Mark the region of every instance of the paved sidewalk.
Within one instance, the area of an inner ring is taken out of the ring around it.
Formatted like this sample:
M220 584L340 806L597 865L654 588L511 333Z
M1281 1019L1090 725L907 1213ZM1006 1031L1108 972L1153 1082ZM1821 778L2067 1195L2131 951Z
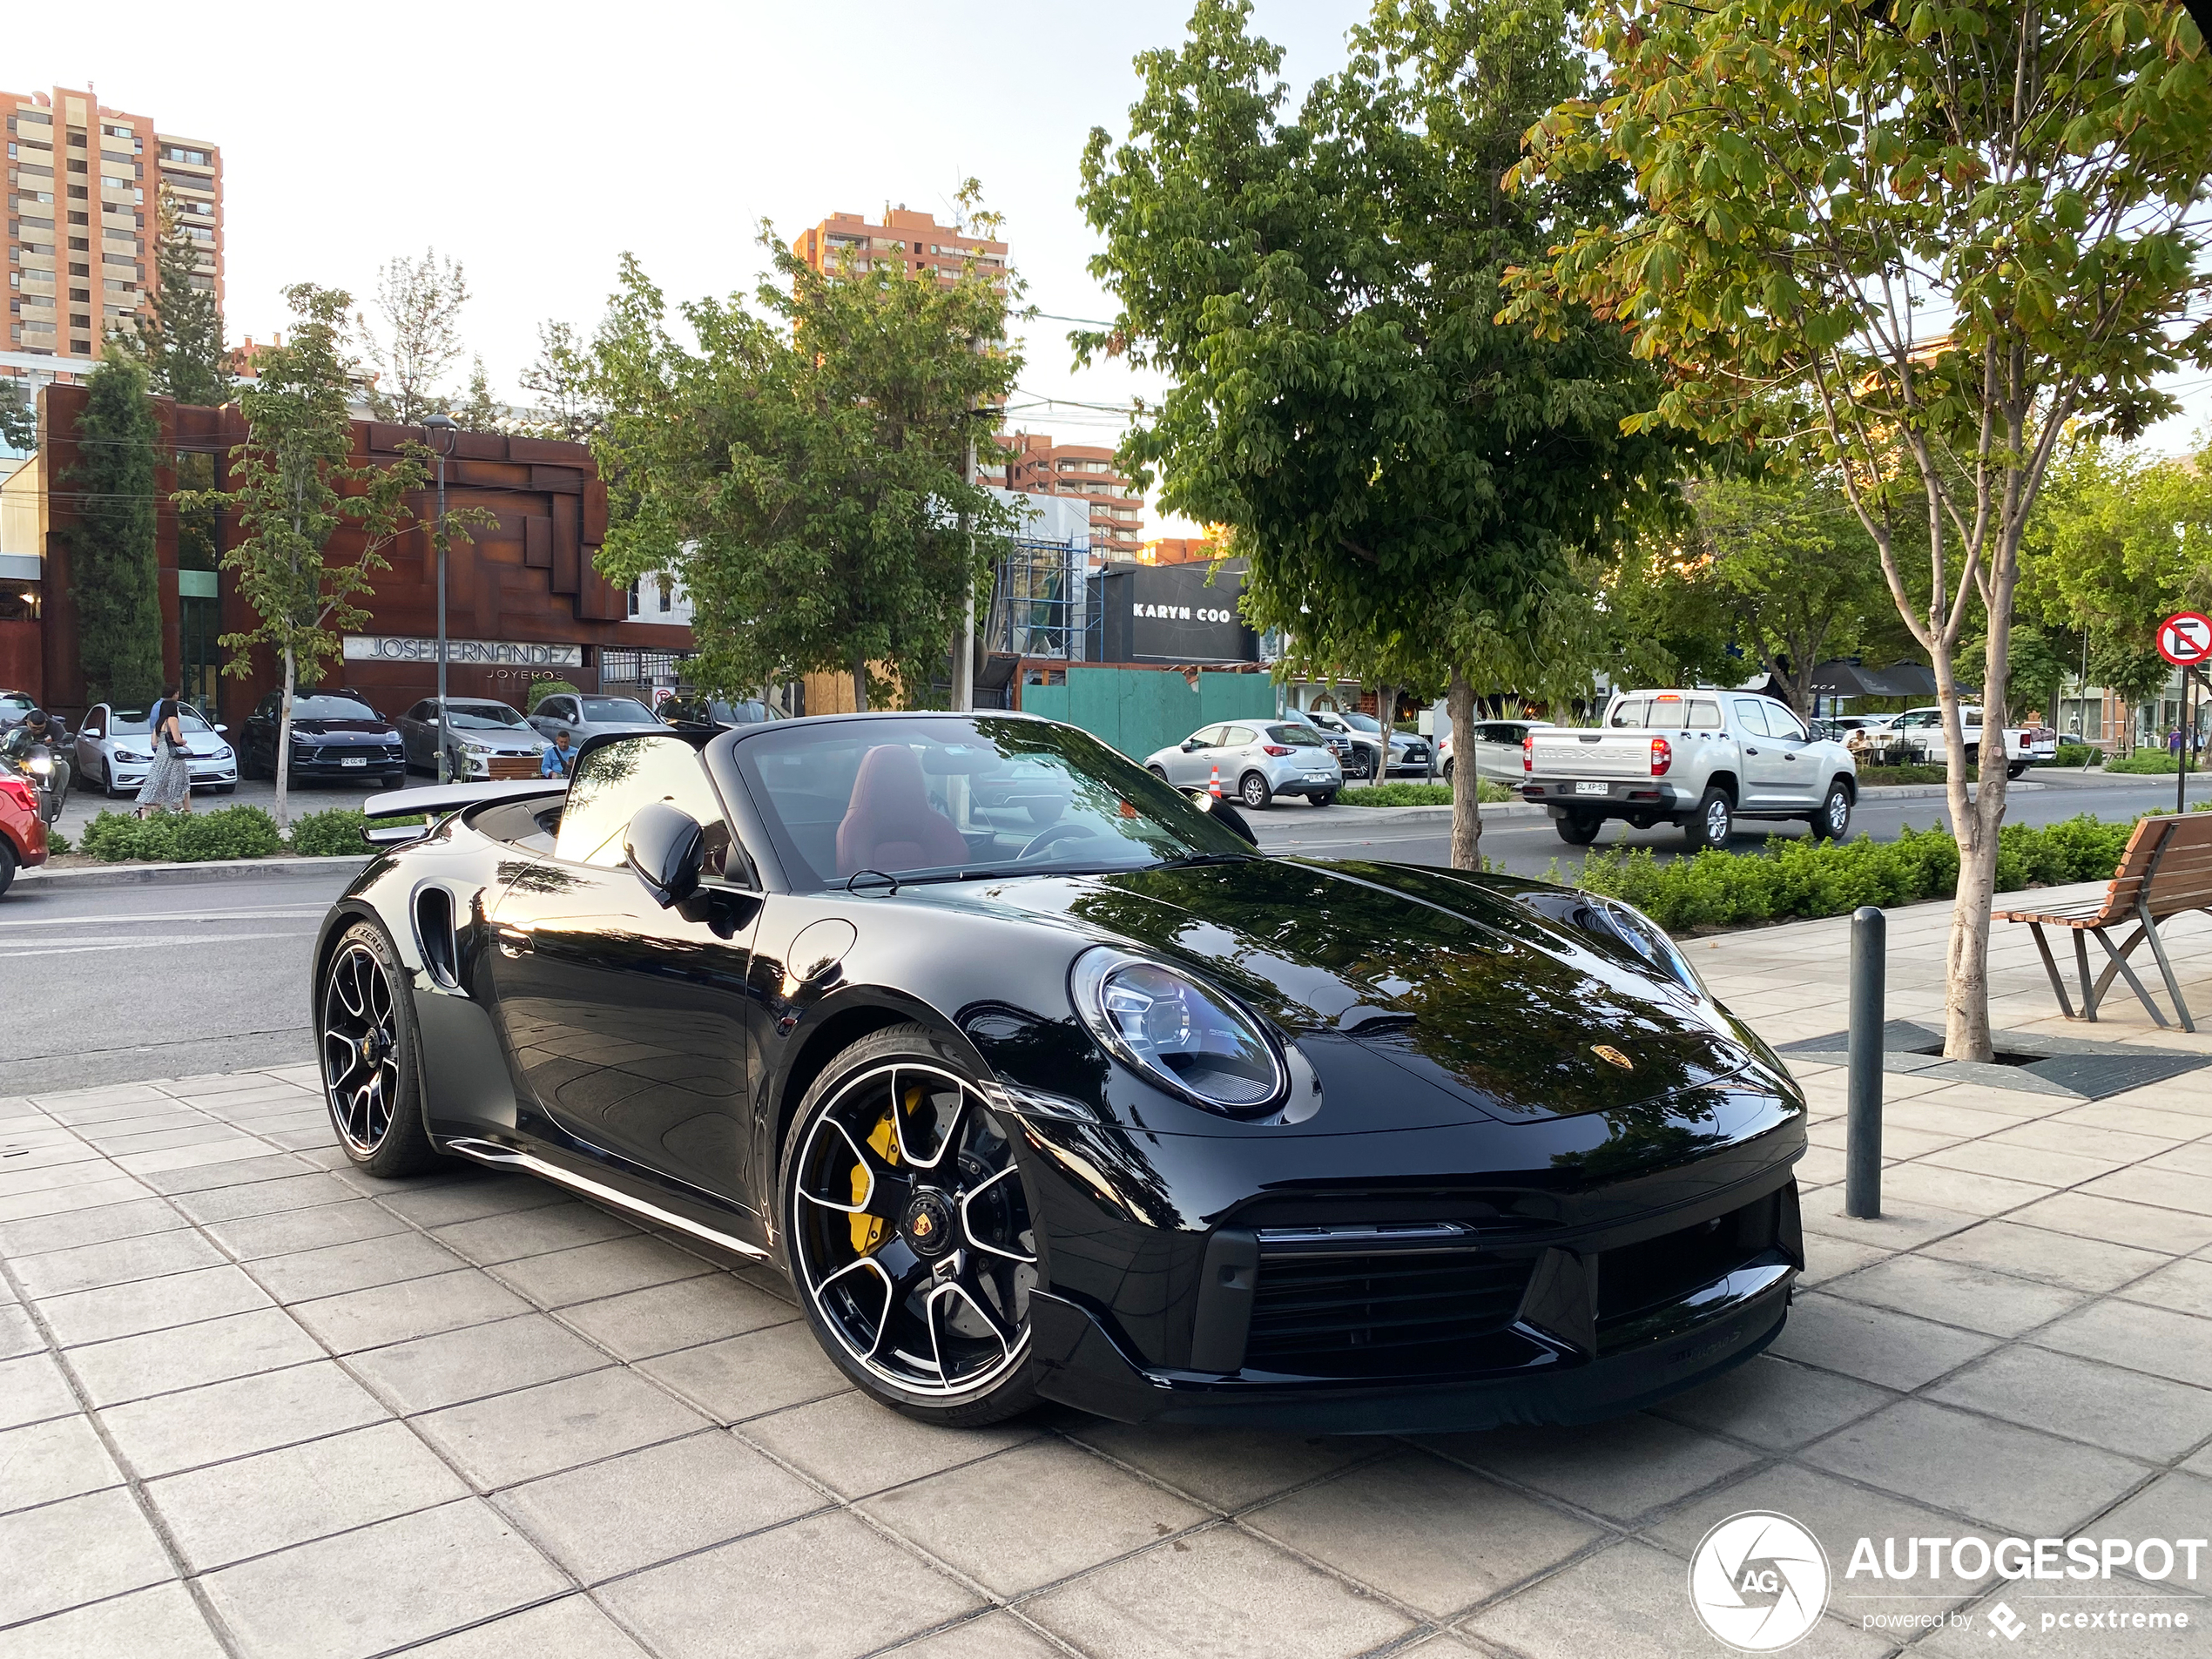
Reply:
M1966 1610L1969 1622L1912 1641L1916 1655L2212 1655L2206 1583L1920 1581L1906 1591L1843 1576L1857 1537L2204 1537L2212 1509L2212 1070L2094 1103L1898 1075L1889 1077L1887 1217L1865 1224L1840 1216L1842 1073L1803 1066L1817 1143L1802 1168L1811 1271L1774 1352L1651 1412L1586 1429L1357 1440L1124 1428L1055 1409L979 1433L926 1430L860 1399L819 1354L775 1278L656 1236L535 1181L465 1170L397 1184L359 1177L334 1150L310 1070L298 1068L0 1101L0 1659L84 1656L1234 1656L1494 1654L1536 1659L1713 1654L1684 1593L1689 1553L1716 1520L1748 1508L1780 1510L1813 1529L1837 1576L1829 1618L1794 1653L1880 1656L1906 1639L1863 1630L1862 1615ZM1778 1043L1840 1028L1844 922L1835 920L1690 943L1717 993ZM2132 1002L2094 1028L2058 1022L2024 929L1998 931L2000 1024L2199 1049L2212 1039L2155 1033ZM1890 1013L1939 1022L1943 905L1892 915ZM2113 1605L2188 1614L2187 1630L2041 1634L2042 1612ZM2212 922L2192 917L2170 934L2195 1005L2212 1015ZM1998 1641L1984 1614L2003 1599L2032 1627L2019 1644Z

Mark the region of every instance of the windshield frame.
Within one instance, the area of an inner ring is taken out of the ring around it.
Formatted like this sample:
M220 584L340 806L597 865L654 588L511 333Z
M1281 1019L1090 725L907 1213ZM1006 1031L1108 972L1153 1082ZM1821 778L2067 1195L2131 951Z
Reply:
M934 711L841 715L765 722L725 730L707 748L709 763L736 819L739 841L775 890L811 894L853 892L860 896L956 882L1088 874L1123 874L1164 868L1194 857L1211 860L1255 858L1264 854L1175 788L1079 728L1013 711L983 711L973 715ZM900 725L933 726L958 722L1004 722L1011 731L1039 733L1041 750L1061 745L1083 754L1109 775L1121 795L1182 843L1180 850L1146 862L1102 863L1096 856L1042 859L1011 868L1004 855L978 856L972 863L867 875L817 875L776 809L757 764L770 750L804 744L800 733L867 721L874 743L897 742Z

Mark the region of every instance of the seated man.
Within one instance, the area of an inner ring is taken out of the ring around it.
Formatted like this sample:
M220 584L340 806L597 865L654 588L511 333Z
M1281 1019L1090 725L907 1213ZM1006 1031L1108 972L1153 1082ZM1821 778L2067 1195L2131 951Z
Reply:
M543 752L541 763L541 778L567 777L572 770L574 759L569 731L563 728L556 730L551 745Z

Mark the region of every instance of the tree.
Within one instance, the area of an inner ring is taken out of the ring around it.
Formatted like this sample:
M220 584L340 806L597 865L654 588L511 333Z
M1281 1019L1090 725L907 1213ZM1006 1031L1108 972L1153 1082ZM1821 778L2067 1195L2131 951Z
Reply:
M1731 0L1694 9L1651 0L1597 0L1589 41L1611 78L1602 97L1565 100L1533 129L1514 182L1523 189L1628 166L1644 206L1615 222L1588 226L1525 279L1510 313L1558 330L1580 302L1614 318L1669 380L1655 412L1634 421L1790 449L1836 473L1879 554L1894 605L1931 662L1947 737L1949 807L1962 854L1947 958L1946 1055L1990 1059L1986 947L2006 782L2002 748L1985 746L1974 792L1961 737L1959 645L1986 615L1985 717L2000 725L2021 540L2060 436L2072 421L2129 435L2175 407L2156 378L2184 360L2212 364L2202 251L2212 91L2202 35L2178 4L2100 0L2080 5L1863 6L1855 0ZM1927 585L1908 584L1899 534L1915 523Z
M226 674L243 678L253 671L253 647L266 644L280 662L282 698L274 754L277 822L288 826L288 760L294 692L302 681L314 683L324 661L339 654L344 632L361 627L368 617L355 601L370 595L372 573L389 568L382 550L416 522L406 502L428 482L428 449L411 444L399 462L381 467L355 462L347 401L359 367L342 348L349 294L303 283L285 290L294 317L289 338L257 359L257 385L239 397L247 427L246 441L230 451L232 489L179 495L181 509L219 508L231 513L242 538L222 558L258 620L252 629L223 636ZM350 535L357 550L348 556L329 557L330 543L341 531Z
M583 442L597 428L603 413L591 397L590 347L579 343L570 325L550 320L538 325L539 354L519 378L523 389L537 394L539 401L530 412L534 435L570 442Z
M111 342L87 382L87 400L77 428L81 460L69 470L68 482L78 501L78 523L70 531L71 592L78 613L78 658L91 700L145 707L161 693L165 670L156 549L156 471L158 435L145 367Z
M476 432L496 433L505 430L505 418L491 394L485 368L481 354L473 358L471 373L466 396L451 412L458 425L465 429Z
M146 365L153 391L187 404L218 407L228 401L232 386L221 319L212 285L202 288L198 274L200 247L185 223L174 194L165 184L158 192L155 292L152 309L141 312L129 328L117 331L125 347Z
M1499 185L1529 121L1582 87L1587 74L1559 0L1377 0L1343 71L1314 84L1295 121L1285 119L1280 49L1249 33L1244 0L1200 0L1182 46L1137 57L1143 88L1122 143L1095 129L1083 156L1081 206L1105 242L1091 269L1119 302L1113 327L1076 337L1084 356L1112 349L1167 372L1175 383L1123 441L1124 469L1161 483L1163 509L1235 529L1252 563L1244 605L1256 626L1281 629L1312 662L1362 664L1379 679L1448 686L1455 730L1470 719L1477 690L1585 691L1594 665L1533 649L1536 639L1599 639L1581 556L1608 549L1629 517L1665 506L1687 439L1658 428L1624 434L1622 418L1648 407L1659 388L1615 329L1570 321L1551 339L1496 320L1504 275L1616 199L1615 180L1582 180L1510 197ZM1453 863L1479 866L1480 823L1474 767L1455 767Z
M667 332L664 298L629 256L594 348L590 392L608 411L591 441L610 488L610 523L599 567L618 584L663 571L680 580L692 599L701 688L728 694L813 670L850 672L860 708L889 689L868 667L887 664L904 687L925 686L940 668L994 543L1015 532L1015 512L968 480L964 447L1010 389L1021 361L1001 347L1008 294L973 261L950 285L888 260L818 273L795 259L763 225L775 271L757 290L758 314L740 299L698 300L680 307L698 349L686 350Z
M459 314L469 297L462 265L428 248L419 261L401 254L380 269L376 305L384 324L381 333L358 314L354 326L370 374L368 401L378 419L406 425L418 424L427 415L451 408L446 377L464 354L456 326Z
M35 408L24 395L13 379L0 379L0 442L14 449L28 452L35 449L37 442L37 420Z

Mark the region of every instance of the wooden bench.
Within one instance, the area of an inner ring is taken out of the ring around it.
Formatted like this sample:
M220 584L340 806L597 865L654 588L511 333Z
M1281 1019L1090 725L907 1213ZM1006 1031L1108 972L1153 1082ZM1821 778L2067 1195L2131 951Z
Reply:
M2212 813L2148 817L2138 823L2103 899L1996 912L1997 920L2029 924L2060 1005L2069 1020L2076 1016L2043 929L2047 926L2071 929L2085 1019L2091 1021L2115 974L2123 976L2159 1027L2168 1021L2128 961L2136 945L2148 938L2182 1029L2193 1033L2195 1028L2158 930L2159 921L2185 911L2212 907ZM2092 985L2087 939L2095 938L2109 959ZM2109 931L2133 923L2135 930L2116 947Z

